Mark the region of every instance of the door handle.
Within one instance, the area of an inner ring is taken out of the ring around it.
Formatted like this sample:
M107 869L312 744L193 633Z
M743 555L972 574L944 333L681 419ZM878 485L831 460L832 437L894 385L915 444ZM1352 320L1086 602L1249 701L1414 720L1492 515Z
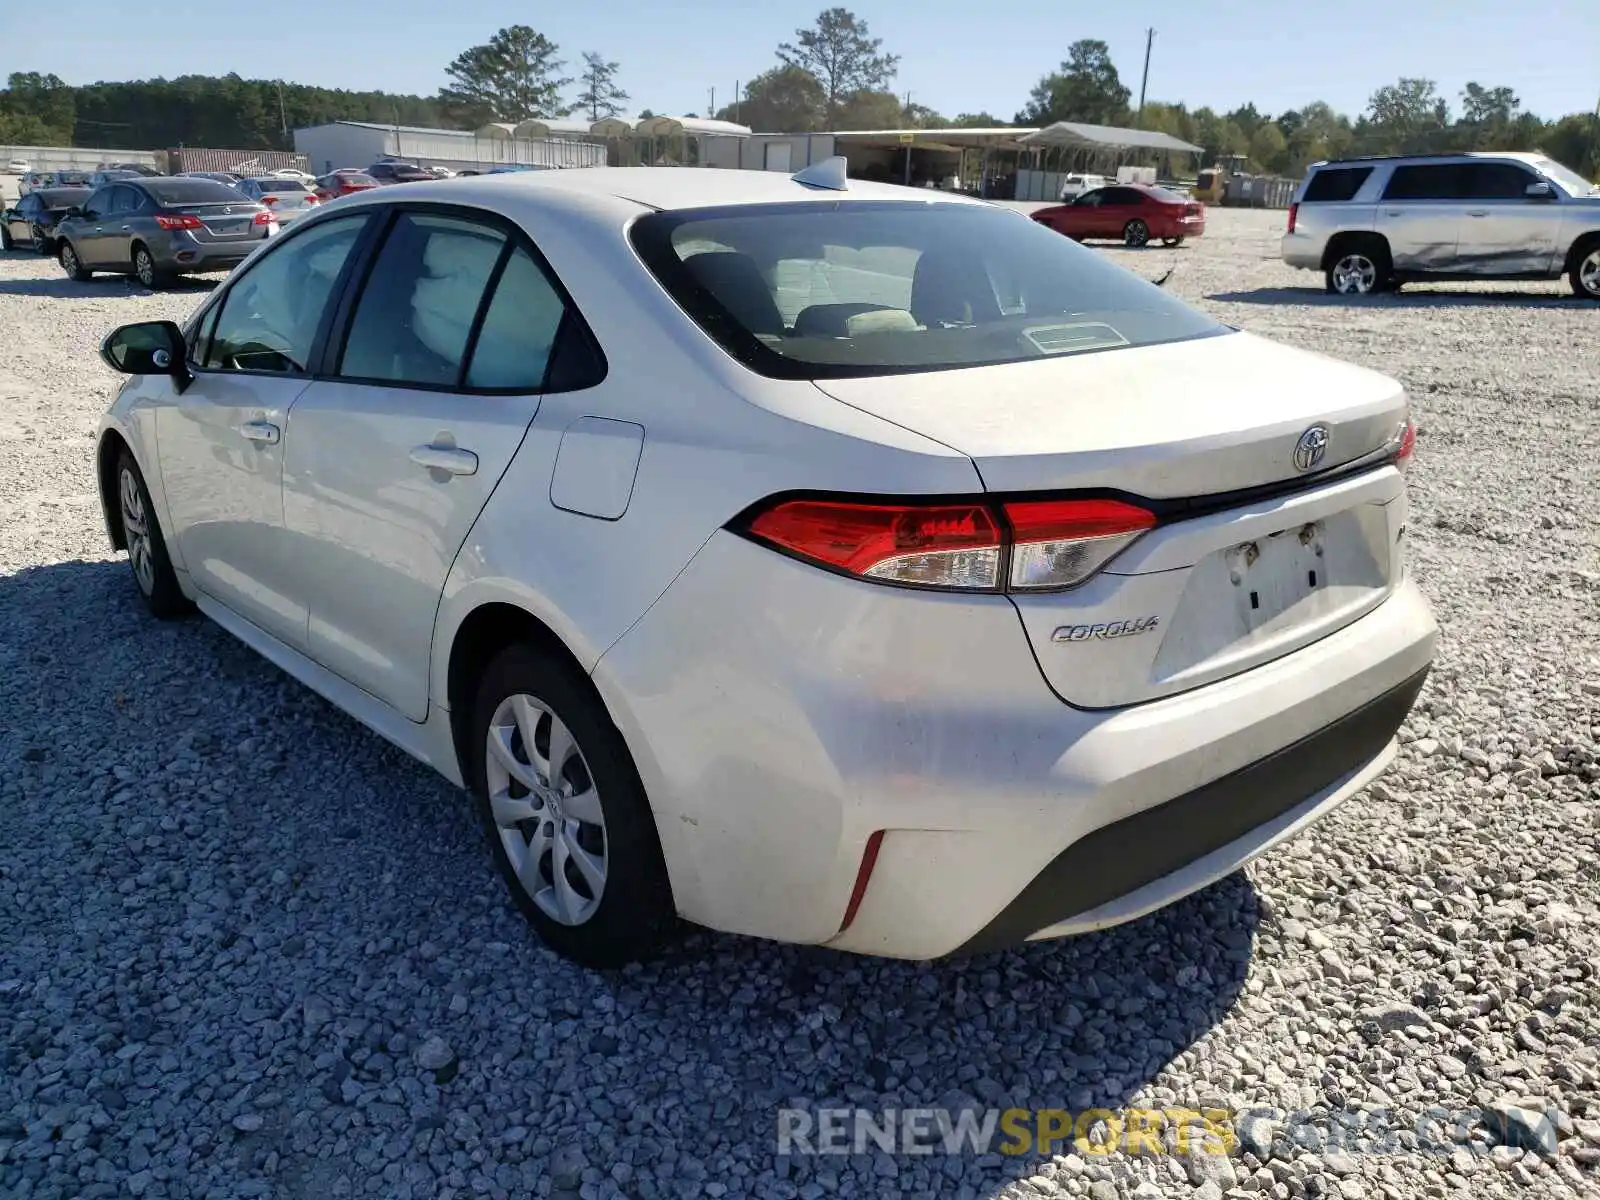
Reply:
M131 231L131 225L123 225L121 228L122 231Z
M409 457L412 462L427 469L442 471L452 475L474 475L478 468L478 458L475 453L455 447L427 444L411 449Z
M1468 210L1466 215L1470 217L1477 218L1485 217L1489 215L1487 210Z
M277 444L280 439L280 430L278 426L263 420L244 422L239 428L240 434L248 440L268 444Z
M1403 210L1394 209L1386 210L1386 215L1393 217L1399 217L1403 215Z

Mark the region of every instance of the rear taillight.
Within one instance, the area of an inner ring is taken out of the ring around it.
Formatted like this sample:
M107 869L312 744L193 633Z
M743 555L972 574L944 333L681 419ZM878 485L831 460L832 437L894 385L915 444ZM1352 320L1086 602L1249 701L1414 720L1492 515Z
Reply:
M305 205L314 205L320 202L320 198L314 194L309 194L302 198Z
M743 530L757 540L824 567L866 579L920 587L972 591L1037 591L1068 588L1084 582L1157 522L1148 510L1114 500L1057 500L907 504L881 504L829 499L799 499L776 502L743 523Z
M197 217L188 214L172 215L157 214L155 220L160 228L171 231L200 229L204 226Z
M278 196L266 195L261 198L261 203L270 207L277 204L279 200Z
M1085 581L1157 522L1155 516L1147 510L1115 500L1060 500L1007 503L1003 508L1012 536L1009 588L1017 591L1066 588Z
M1289 206L1288 213L1287 233L1295 233L1298 209L1298 203L1293 203Z
M276 216L269 210L264 210L254 215L253 224L259 226L263 226L272 224L276 222Z
M1416 438L1416 430L1413 422L1408 418L1398 437L1399 444L1394 459L1395 465L1403 472L1409 468L1414 454Z

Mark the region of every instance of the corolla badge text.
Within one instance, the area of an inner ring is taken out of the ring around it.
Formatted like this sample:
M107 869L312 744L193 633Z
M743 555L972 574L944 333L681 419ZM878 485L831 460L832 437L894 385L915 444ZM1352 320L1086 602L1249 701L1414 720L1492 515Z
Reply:
M1157 628L1159 620L1158 616L1152 615L1147 617L1089 624L1069 625L1058 627L1053 631L1051 641L1056 642L1078 642L1093 639L1111 639L1146 633Z

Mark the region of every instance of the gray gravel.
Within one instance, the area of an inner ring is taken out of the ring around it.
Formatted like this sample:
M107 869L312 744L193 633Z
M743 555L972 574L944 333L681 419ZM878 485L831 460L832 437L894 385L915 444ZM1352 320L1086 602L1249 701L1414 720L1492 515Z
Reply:
M1413 564L1445 629L1439 666L1407 728L1397 769L1306 837L1185 903L1118 931L972 962L932 966L878 962L718 936L693 938L673 960L605 977L578 972L535 945L503 895L465 798L203 621L161 626L141 615L124 562L107 555L90 471L91 432L116 383L93 349L115 323L188 312L206 284L154 296L118 280L72 285L47 261L0 256L0 926L0 1196L15 1197L803 1196L848 1195L1333 1198L1600 1194L1600 853L1600 534L1600 307L1562 298L1565 288L1415 288L1398 297L1337 301L1272 257L1283 214L1219 211L1203 241L1179 250L1107 251L1152 278L1177 264L1169 287L1235 324L1393 372L1410 387L1422 430L1414 475ZM1091 1155L776 1157L776 1108L788 1103L912 1107L1177 1105L1257 1109L1231 1158ZM1378 1146L1325 1135L1386 1110L1403 1131L1432 1106L1489 1113L1467 1150L1419 1154L1409 1132ZM1256 385L1253 380L1185 380L1197 400Z

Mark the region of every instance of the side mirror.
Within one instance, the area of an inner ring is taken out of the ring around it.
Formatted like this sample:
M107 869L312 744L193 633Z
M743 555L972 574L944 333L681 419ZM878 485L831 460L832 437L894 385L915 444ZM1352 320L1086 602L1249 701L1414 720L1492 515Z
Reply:
M151 321L121 326L106 336L100 347L100 357L113 370L129 375L152 374L187 379L186 347L181 329L172 321Z
M1555 195L1554 189L1550 183L1545 181L1541 181L1526 185L1525 194L1528 198L1539 199L1552 199Z

